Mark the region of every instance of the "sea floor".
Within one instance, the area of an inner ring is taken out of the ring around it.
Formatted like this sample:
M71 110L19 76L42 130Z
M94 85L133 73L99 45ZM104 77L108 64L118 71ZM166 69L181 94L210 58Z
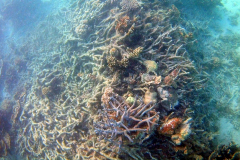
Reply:
M240 4L238 0L222 0L222 6L218 6L216 10L221 15L216 23L218 30L212 31L213 43L218 41L219 45L223 45L228 49L224 50L220 50L219 48L216 48L216 54L213 53L212 55L220 58L218 59L222 62L222 66L216 69L215 81L215 88L221 87L221 91L217 90L214 91L215 98L218 99L223 107L220 107L221 112L227 111L223 115L219 120L220 130L219 129L218 142L221 144L227 144L232 141L233 141L240 146L240 130L239 126L240 120L239 118L240 114L240 103L239 98L240 92L239 73L239 69L240 45L239 41L240 37ZM222 81L218 79L225 79ZM218 52L224 52L222 54Z

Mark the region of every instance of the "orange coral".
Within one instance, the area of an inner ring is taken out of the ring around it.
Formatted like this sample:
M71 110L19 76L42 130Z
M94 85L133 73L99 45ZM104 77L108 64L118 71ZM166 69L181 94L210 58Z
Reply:
M117 31L121 34L125 34L123 33L127 32L128 23L130 19L130 17L126 15L124 16L118 20L116 26L115 27L116 31Z
M180 70L181 69L177 68L173 70L169 75L164 78L164 82L165 84L170 86L170 85L174 84L174 80L178 75L180 71Z
M174 132L179 126L182 122L182 119L180 118L174 118L170 119L163 123L161 127L160 127L158 131L159 131L160 134L165 134L170 135L174 134Z

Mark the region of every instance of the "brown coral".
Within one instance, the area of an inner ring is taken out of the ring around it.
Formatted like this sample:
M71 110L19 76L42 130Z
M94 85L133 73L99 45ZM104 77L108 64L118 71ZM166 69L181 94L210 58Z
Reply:
M177 86L177 85L174 80L176 79L180 71L180 70L181 69L177 68L173 70L169 75L164 78L164 83L167 85L171 86L172 85L175 89Z
M128 67L129 63L129 58L125 56L119 60L115 57L113 56L108 56L107 59L108 67L113 71L117 69L124 68Z
M134 51L130 53L129 56L131 58L138 58L141 53L142 53L143 49L143 47L137 47L137 48L133 50Z
M49 87L43 87L42 90L42 94L46 96L47 96L47 94L51 92L51 88Z
M191 133L191 128L190 128L192 120L192 118L189 118L183 122L179 128L179 129L178 133L177 133L171 137L172 140L175 144L180 145L182 141L184 141L188 138Z
M112 47L114 48L111 48L109 52L111 56L115 56L115 57L119 56L119 52L116 48Z
M126 15L122 17L117 21L116 27L115 25L115 30L119 32L121 34L123 34L128 31L127 28L128 30L129 20L130 22L130 17Z
M158 131L159 131L160 134L172 135L182 122L182 119L180 118L174 118L170 119L167 119L166 122L164 122L161 126Z

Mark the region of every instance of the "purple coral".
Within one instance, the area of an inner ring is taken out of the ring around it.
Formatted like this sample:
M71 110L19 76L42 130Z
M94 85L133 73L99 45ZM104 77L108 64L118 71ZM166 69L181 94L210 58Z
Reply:
M156 104L151 103L145 104L136 98L133 104L129 105L120 95L114 94L115 95L109 98L108 104L103 104L103 109L100 111L96 121L94 122L95 132L104 138L112 140L112 141L117 140L124 142L125 139L127 139L131 142L135 142L133 141L139 138L137 138L140 133L144 133L149 134L157 124L159 117L159 113L155 111Z

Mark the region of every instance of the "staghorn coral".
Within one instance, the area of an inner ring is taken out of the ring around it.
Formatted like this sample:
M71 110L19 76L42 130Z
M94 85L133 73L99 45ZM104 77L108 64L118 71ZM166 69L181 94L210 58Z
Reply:
M175 10L166 8L159 2L141 4L142 9L135 15L133 11L141 7L137 1L103 1L85 0L74 3L69 11L63 10L56 15L66 18L72 25L62 24L66 20L53 16L41 25L50 27L37 28L42 32L32 33L32 39L27 42L31 45L24 45L32 57L39 53L48 53L34 60L29 64L30 68L34 68L33 73L37 77L32 79L33 83L25 96L26 100L16 107L16 113L13 118L18 129L17 145L20 155L27 159L138 159L170 159L177 155L173 150L173 143L168 134L156 134L157 125L162 125L161 121L170 114L170 109L176 112L169 120L176 118L185 119L183 113L192 101L187 97L196 86L195 84L201 84L203 81L193 80L192 73L197 73L191 61L187 58L186 39L179 32L185 30L177 25ZM178 131L181 123L174 128L174 134L186 133ZM61 27L46 25L53 21ZM50 87L51 92L41 90L45 87ZM144 62L149 62L153 65L144 67ZM178 108L170 107L179 101ZM42 94L49 95L50 92L51 97L42 96ZM158 91L158 87L163 87L162 91ZM164 77L170 77L170 82ZM168 104L164 104L164 99ZM165 124L169 123L166 119ZM60 32L55 34L56 30Z
M211 153L211 155L207 158L210 160L226 159L230 159L235 160L236 158L236 160L240 158L240 150L239 146L238 146L233 142L232 142L228 145L222 145L217 147L217 149L215 149L215 151Z
M12 125L10 122L10 118L12 114L12 108L13 102L5 99L3 103L4 103L3 106L4 108L1 108L0 111L0 157L5 157L10 153L10 149L13 149L12 143L12 140L9 134L11 133ZM11 109L6 108L5 107L11 107ZM2 107L1 105L0 107Z
M145 104L136 98L133 104L126 103L124 99L120 96L114 93L109 93L109 87L106 91L108 94L104 94L102 99L105 100L103 104L103 108L100 112L100 114L96 119L94 123L95 131L99 136L110 140L111 141L116 141L116 144L118 144L117 141L119 141L119 146L130 143L139 143L143 139L149 134L151 134L151 131L156 127L158 120L159 116L158 115L159 113L155 111L156 104L152 103ZM107 97L107 95L111 94L116 96Z

